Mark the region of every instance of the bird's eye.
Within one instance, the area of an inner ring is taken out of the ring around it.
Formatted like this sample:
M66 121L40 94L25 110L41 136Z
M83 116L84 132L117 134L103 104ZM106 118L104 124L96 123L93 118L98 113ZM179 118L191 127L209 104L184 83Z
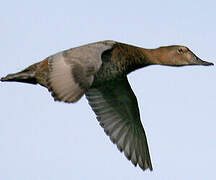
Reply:
M178 48L178 53L183 54L181 53L185 53L184 52L182 48Z

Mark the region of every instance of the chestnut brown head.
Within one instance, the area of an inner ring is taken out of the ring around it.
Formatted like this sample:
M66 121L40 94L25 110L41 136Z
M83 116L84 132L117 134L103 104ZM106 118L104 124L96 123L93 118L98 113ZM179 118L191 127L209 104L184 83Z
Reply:
M174 45L173 46L169 46L161 47L157 49L160 53L158 54L160 54L158 58L159 59L159 63L164 65L177 66L196 65L203 65L205 66L214 65L213 63L205 61L202 60L198 57L188 48L184 46Z

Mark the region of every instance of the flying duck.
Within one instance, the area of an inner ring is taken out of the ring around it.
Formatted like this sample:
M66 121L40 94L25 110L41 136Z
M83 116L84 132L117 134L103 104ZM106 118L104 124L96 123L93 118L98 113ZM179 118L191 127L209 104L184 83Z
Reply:
M14 74L10 74L5 77L1 78L1 81L14 81L35 84L39 84L47 88L51 93L55 101L61 101L69 103L75 103L85 94L92 109L95 113L100 124L106 133L121 152L123 151L126 157L136 166L138 164L142 170L148 169L153 170L146 136L140 118L140 114L136 97L128 81L127 76L129 73L140 68L155 64L171 66L177 66L200 65L206 66L213 65L213 63L204 61L198 58L188 47L176 45L160 47L155 49L147 49L109 40L106 40L85 45L60 52L50 56L42 61L32 65L20 72Z

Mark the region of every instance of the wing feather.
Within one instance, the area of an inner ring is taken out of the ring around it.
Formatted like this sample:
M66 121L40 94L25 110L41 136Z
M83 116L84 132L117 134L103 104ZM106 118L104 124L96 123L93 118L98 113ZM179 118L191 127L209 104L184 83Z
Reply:
M152 166L149 153L146 136L140 120L140 116L137 101L135 96L130 86L126 77L113 81L108 81L104 83L103 87L92 87L88 89L85 93L90 105L95 113L100 124L104 129L105 133L109 136L112 142L117 145L117 147L121 152L123 151L128 160L130 160L135 166L138 164L144 170L148 168L152 171Z
M82 96L88 87L89 88L91 86L94 79L94 74L98 71L101 66L102 62L101 57L102 53L107 50L112 48L114 41L104 41L90 44L75 48L70 49L56 54L52 56L48 57L48 62L49 72L47 81L49 91L51 91L53 96L55 100L60 101L68 102L69 103L78 101Z

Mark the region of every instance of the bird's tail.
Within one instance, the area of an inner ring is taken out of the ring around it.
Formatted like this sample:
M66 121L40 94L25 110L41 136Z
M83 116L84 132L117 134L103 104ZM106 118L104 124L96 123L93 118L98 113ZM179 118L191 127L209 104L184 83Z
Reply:
M33 84L37 84L37 81L35 77L35 70L34 72L32 68L30 68L31 66L22 71L17 73L12 74L8 74L6 77L2 77L0 80L3 81L9 81L20 82Z
M6 77L2 77L0 80L1 81L10 81L27 83L34 84L39 84L45 87L47 87L47 77L49 72L48 63L48 58L46 58L46 59L40 62L36 63L17 73L7 75Z

